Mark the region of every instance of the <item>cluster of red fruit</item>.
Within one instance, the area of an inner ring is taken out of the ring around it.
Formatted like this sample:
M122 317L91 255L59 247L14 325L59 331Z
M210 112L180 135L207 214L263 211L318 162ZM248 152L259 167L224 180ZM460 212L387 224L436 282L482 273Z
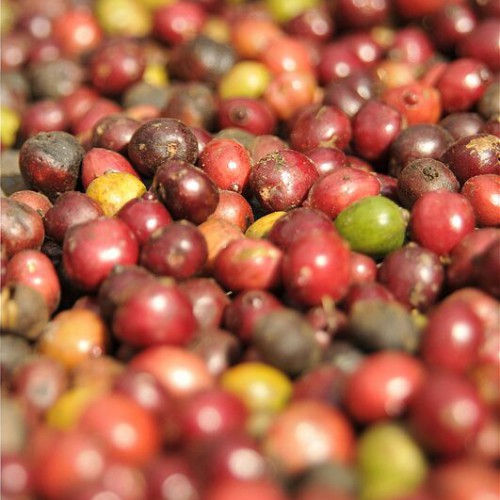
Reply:
M1 11L1 140L3 169L1 207L1 496L10 500L476 500L499 498L500 430L500 2L493 0L254 0L4 0ZM19 167L17 176L6 168L10 158Z

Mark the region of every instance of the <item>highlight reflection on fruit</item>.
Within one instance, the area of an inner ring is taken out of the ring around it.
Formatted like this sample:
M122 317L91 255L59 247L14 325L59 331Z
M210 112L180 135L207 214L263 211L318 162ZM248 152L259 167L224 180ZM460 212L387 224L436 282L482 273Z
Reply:
M2 72L0 209L1 351L1 496L7 499L86 500L108 497L130 500L466 500L498 497L500 446L500 162L499 2L474 0L336 0L6 0L2 2L0 58Z

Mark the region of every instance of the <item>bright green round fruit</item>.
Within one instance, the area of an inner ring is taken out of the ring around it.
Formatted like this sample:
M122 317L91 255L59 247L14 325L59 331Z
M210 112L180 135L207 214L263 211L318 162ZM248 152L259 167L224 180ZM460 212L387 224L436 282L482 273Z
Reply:
M407 222L406 212L394 202L383 196L367 196L350 205L339 214L335 221L336 228L344 239L348 241L352 250L358 252L375 257L381 257L402 246L405 241Z

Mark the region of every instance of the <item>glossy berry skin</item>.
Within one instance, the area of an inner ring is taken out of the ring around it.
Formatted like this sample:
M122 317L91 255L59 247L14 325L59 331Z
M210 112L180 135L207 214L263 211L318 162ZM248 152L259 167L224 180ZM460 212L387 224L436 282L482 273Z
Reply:
M206 13L204 8L198 3L183 1L172 3L157 8L154 13L153 18L153 32L156 38L170 45L181 43L193 38L200 32L206 20Z
M144 476L141 475L141 479L145 480L147 492L143 497L150 498L175 497L177 493L179 484L186 499L193 500L199 497L199 482L195 476L191 465L185 457L177 453L159 453L147 466L144 471Z
M314 163L320 176L331 172L337 169L348 165L348 160L346 154L338 148L334 147L329 147L319 146L305 151L305 153Z
M0 199L0 227L2 244L8 259L21 250L32 249L39 250L44 242L45 232L43 221L40 215L33 209L27 205L14 199L7 198L2 196Z
M348 167L344 167L336 170L317 179L311 187L304 205L314 209L320 210L333 220L341 211L352 203L366 196L374 196L380 194L380 183L376 176L358 169Z
M226 307L224 311L223 324L228 330L236 335L245 342L250 341L253 335L254 326L261 317L271 312L284 307L283 303L273 294L264 290L246 290L237 294Z
M446 115L445 117L440 120L439 125L448 131L453 137L455 141L462 138L480 133L485 123L484 118L479 113L471 111L457 111ZM484 98L482 97L480 101Z
M98 296L100 312L105 320L110 320L118 306L138 289L149 283L154 282L155 276L139 265L117 265L111 271L99 287Z
M269 104L279 119L284 120L290 119L302 106L306 106L315 103L317 88L317 81L311 73L289 72L284 72L274 77L268 85L263 95L264 100Z
M370 98L361 108L355 116L352 123L353 137L353 141L354 147L358 155L365 159L374 161L380 160L388 154L390 146L402 129L403 121L401 113L394 108L382 102Z
M122 394L110 392L91 402L85 409L80 418L78 427L83 431L100 439L106 452L112 457L124 463L136 466L140 466L146 463L157 453L160 442L158 425L153 416L132 399Z
M440 190L444 190L452 192L458 192L460 188L460 184L451 170L443 163L438 160L430 158L420 158L407 163L400 173L397 180L397 195L403 206L410 209L418 198L425 192Z
M446 129L439 125L433 124L418 124L411 125L400 132L391 145L390 149L389 158L388 173L394 177L398 177L403 168L411 161L423 158L430 158L439 160L440 157L454 141L453 137Z
M366 196L356 201L342 210L335 220L335 226L343 238L348 241L352 250L374 257L382 256L402 246L405 240L407 224L406 215L400 206L385 196Z
M98 202L87 195L78 191L68 191L58 196L53 205L46 213L44 219L44 223L46 234L56 242L62 244L65 235L68 229L74 225L84 223L104 215L103 211Z
M477 24L477 15L472 7L467 4L456 3L452 3L442 8L431 17L430 21L432 28L431 37L438 49L446 53L453 51L460 40L464 38L474 29Z
M245 197L241 194L231 190L219 190L219 201L215 210L211 215L211 217L220 218L235 225L243 232L255 221L252 206Z
M21 133L24 138L30 137L40 132L47 132L59 130L66 130L68 126L67 118L65 114L62 105L57 101L46 99L32 104L24 111L21 121Z
M24 250L15 254L8 262L5 276L2 280L2 284L17 283L23 283L39 291L43 296L46 302L50 312L54 312L59 304L61 296L61 287L56 270L51 260L43 252L36 250Z
M176 221L159 229L149 237L141 249L140 260L141 265L155 274L162 276L170 276L178 280L186 279L200 274L204 267L208 256L208 249L206 241L199 229L193 224L187 221Z
M228 190L232 190L240 193L245 189L252 166L252 162L249 154L246 148L242 145L234 140L222 138L215 138L208 143L200 154L197 165L212 179L219 189Z
M103 32L95 15L83 9L75 9L77 8L64 11L52 19L52 33L58 45L65 56L78 57L86 55L97 48L102 43L103 37Z
M142 124L138 120L123 114L111 114L99 120L93 128L91 141L93 148L103 148L114 151L126 156L129 141L134 132Z
M132 199L123 206L116 215L130 227L136 237L138 242L141 247L145 244L149 237L157 230L166 226L172 222L172 217L164 205L159 200L153 192L149 191L140 197Z
M498 194L500 191L500 175L496 174L483 174L477 176L471 177L466 181L462 187L461 193L469 200L473 207L476 219L478 225L488 227L496 227L500 226L500 201Z
M153 180L152 190L164 205L175 220L185 219L195 224L199 224L205 221L216 209L219 199L218 189L214 181L201 169L188 162L181 160L169 160L159 165Z
M344 296L350 283L350 252L347 244L338 234L335 230L325 231L321 230L313 233L314 239L310 234L297 240L288 247L283 258L283 281L285 289L290 298L302 305L312 306L321 304L324 299L329 298L333 300L338 300Z
M191 302L193 313L200 329L205 330L218 328L221 324L224 312L226 307L230 302L230 300L226 293L219 283L210 277L193 277L179 283L180 288Z
M410 125L421 123L427 123L432 124L438 122L441 116L441 97L438 91L432 86L417 82L386 89L382 96L382 100L387 104L392 106L400 112L405 118L407 123Z
M83 158L84 149L75 137L64 131L55 131L51 132L41 132L25 141L20 149L19 165L22 177L29 188L44 193L52 202L60 193L75 189L78 179Z
M268 431L263 444L266 454L275 460L289 473L297 473L327 460L333 460L346 465L352 460L354 449L354 436L352 427L344 414L337 409L324 403L310 400L294 401L276 417ZM300 426L308 428L308 433L297 432ZM311 446L315 443L321 443L321 446Z
M89 63L90 65L90 79L94 87L106 95L118 95L125 91L130 86L140 80L146 68L146 58L141 46L137 43L132 41L113 41L101 46L93 53Z
M473 440L485 422L486 410L485 406L471 382L459 375L448 372L438 371L431 374L415 396L409 412L410 423L418 439L425 448L431 452L443 456L462 454Z
M175 397L185 398L201 390L213 387L215 383L214 378L209 371L203 359L198 355L190 352L184 348L164 345L150 347L143 350L134 356L130 362L130 368L152 374L169 394Z
M45 436L39 439L44 445L39 445L34 460L34 482L35 490L46 498L52 500L66 497L76 487L82 487L90 482L95 481L99 478L105 468L106 453L96 438L81 430L77 429L66 432L57 432L45 429ZM91 463L84 459L89 456L93 457Z
M221 100L218 110L218 124L221 129L232 127L237 127L247 131L256 135L262 135L271 134L274 132L277 122L276 116L265 100L242 97L236 97Z
M248 414L248 410L243 403L236 395L218 388L202 391L194 396L183 404L180 410L180 425L185 439L192 442L209 439L229 433L243 430L245 425Z
M302 206L288 211L275 221L267 235L267 239L280 248L285 250L296 240L303 236L310 234L311 231L318 229L331 230L333 226L329 217L322 211L307 207Z
M155 345L185 345L192 339L197 324L192 309L191 303L174 282L159 282L145 285L119 305L113 317L113 330L116 336L123 341L133 346L144 347Z
M365 424L374 422L389 418L395 418L405 414L412 400L424 382L426 375L426 370L424 364L413 356L404 352L390 351L383 351L367 356L349 377L346 384L344 396L344 403L348 412L357 422Z
M492 78L492 74L485 63L477 59L467 58L459 58L449 63L445 68L443 73L436 83L436 88L440 92L443 111L449 113L459 111L466 111L472 108L481 97Z
M478 268L480 264L481 256L491 244L500 239L500 229L491 227L479 228L465 236L460 243L456 245L450 255L450 261L446 268L446 278L448 286L454 289L465 287L475 284Z
M475 134L457 140L441 155L440 160L450 168L461 184L471 177L483 174L500 174L500 164L497 157L500 153L500 139L490 134Z
M102 148L90 148L85 154L82 162L81 175L82 186L86 190L87 188L94 179L110 171L125 172L139 177L139 175L125 157L114 151Z
M437 465L430 473L428 479L429 488L433 495L441 500L465 500L490 496L494 497L498 495L498 470L492 464L473 457L464 457Z
M305 198L313 182L317 179L319 175L312 161L300 152L289 149L285 149L265 156L255 164L250 173L249 180L249 187L264 209L269 212L276 211L288 210L299 206Z
M500 64L498 60L500 55L498 44L496 41L500 25L497 17L483 18L476 26L459 41L457 48L457 52L463 57L474 58L480 60L486 64L492 72L500 70Z
M479 349L483 341L483 328L478 317L465 302L453 301L438 304L431 312L422 335L420 350L422 358L428 366L458 373L464 373L477 361Z
M317 65L318 78L320 82L326 85L332 82L346 78L355 73L362 70L363 64L361 60L348 43L340 41L334 41L324 45Z
M352 135L351 124L349 118L343 111L336 107L327 105L317 106L313 105L304 111L300 112L298 117L294 122L290 135L290 143L293 148L303 152L318 146L335 147L344 150L350 142Z
M190 128L179 120L172 118L160 118L149 120L138 128L131 137L128 147L128 155L133 165L142 176L153 177L160 164L170 159L174 159L194 163L198 155L198 141Z
M88 291L96 291L115 265L137 264L139 254L139 248L136 238L125 222L113 217L101 217L88 222L71 227L66 233L63 245L63 264L65 272L70 280L80 289Z
M444 269L436 253L411 243L388 254L378 268L378 281L386 286L398 301L410 308L415 308L425 311L437 300L444 284Z
M233 241L220 251L215 259L213 273L218 282L229 290L234 291L248 290L252 289L257 290L261 289L266 290L276 288L281 282L281 266L283 251L269 241L262 239L241 238Z
M474 212L471 204L464 195L445 191L436 191L426 193L419 198L411 210L409 222L411 237L415 242L439 255L447 255L458 244L465 235L473 231L475 226Z

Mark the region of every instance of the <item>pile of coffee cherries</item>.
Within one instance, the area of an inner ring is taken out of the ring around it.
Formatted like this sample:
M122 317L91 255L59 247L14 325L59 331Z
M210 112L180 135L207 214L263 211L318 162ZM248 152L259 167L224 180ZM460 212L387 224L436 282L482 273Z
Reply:
M1 0L1 358L1 497L10 500L479 500L499 498L500 430L500 2L491 0Z

